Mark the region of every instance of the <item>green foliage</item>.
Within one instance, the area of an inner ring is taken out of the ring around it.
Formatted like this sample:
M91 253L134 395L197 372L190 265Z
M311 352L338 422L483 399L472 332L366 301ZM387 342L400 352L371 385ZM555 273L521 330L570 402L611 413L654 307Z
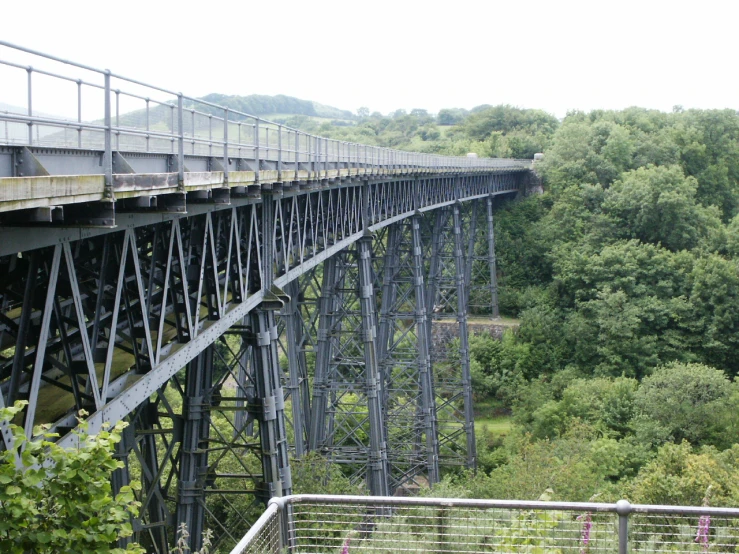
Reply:
M722 371L700 364L672 363L658 369L651 375L644 379L635 396L635 406L640 413L663 427L678 442L687 440L695 445L706 444L727 445L736 440L736 436L725 436L726 424L731 415L736 414L736 405L732 401L737 388Z
M710 249L720 246L720 212L716 206L705 207L697 202L698 181L693 177L685 177L680 166L661 167L649 166L624 173L621 179L617 180L606 193L603 209L608 214L616 218L621 225L617 227L625 238L635 238L645 242L660 244L673 251L704 246Z
M551 400L537 408L531 415L531 430L534 437L545 438L554 438L567 432L576 420L585 422L615 437L623 436L630 431L630 422L634 415L635 407L634 399L637 388L637 380L622 377L615 379L600 378L592 379L575 379L565 388L559 400Z
M318 452L309 452L301 458L290 460L293 480L293 490L295 494L351 494L358 495L366 493L361 484L354 485L342 474L340 466L333 464Z
M134 543L123 549L113 546L118 539L133 535L130 520L139 505L130 486L123 487L113 498L110 482L110 473L124 465L113 457L114 445L120 441L121 433L126 424L122 422L93 436L85 433L85 422L80 422L81 432L77 432L78 448L66 450L50 440L55 436L40 430L42 438L27 440L21 427L10 424L14 440L13 447L0 453L0 505L3 515L0 521L0 551L11 553L70 553L93 554L105 552L116 553L130 552L143 553L143 549ZM24 403L19 402L13 407L0 410L0 420L10 420L22 410Z
M711 486L713 506L736 506L739 501L739 467L736 462L739 451L739 444L726 452L720 453L711 447L696 451L687 441L677 444L669 443L660 448L655 458L643 468L639 475L625 486L623 491L626 497L633 502L649 504L701 505L707 489Z
M483 337L471 337L473 387L480 400L492 399L512 411L515 425L504 442L482 435L481 475L466 485L474 496L502 498L534 498L547 486L562 500L587 500L594 492L614 501L623 494L638 502L699 504L709 485L716 491L715 504L735 504L739 425L739 386L730 379L739 373L739 135L739 114L732 111L677 110L669 114L631 107L619 112L570 113L560 125L549 128L544 161L536 166L545 183L545 194L496 206L495 221L501 312L520 318L520 325L496 344ZM483 153L511 151L518 128L514 112L481 105L451 132L461 146ZM537 126L525 126L526 141L536 140Z
M591 443L597 434L591 425L578 424L573 426L566 434L557 439L532 441L532 436L513 433L506 439L506 448L509 452L507 462L494 469L487 475L479 475L468 483L472 498L526 499L531 500L538 498L542 490L549 488L553 489L555 498L576 501L587 501L605 485L604 474L597 461L591 453Z

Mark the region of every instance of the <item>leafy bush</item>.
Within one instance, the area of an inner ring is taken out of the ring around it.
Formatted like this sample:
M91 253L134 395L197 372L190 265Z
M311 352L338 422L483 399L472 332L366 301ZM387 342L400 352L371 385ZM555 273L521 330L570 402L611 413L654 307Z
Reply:
M130 519L139 506L131 487L125 486L113 498L110 482L110 473L124 465L113 457L114 446L120 439L125 423L120 422L111 429L105 429L96 435L87 435L85 422L79 422L81 431L77 431L78 448L65 449L50 440L56 436L38 429L41 438L27 440L22 428L10 424L14 445L0 453L0 500L3 516L0 520L0 551L21 554L25 552L45 553L96 554L107 552L112 554L133 553L143 554L144 550L135 544L129 544L125 549L113 547L117 540L133 535ZM24 402L17 402L15 406L0 410L0 420L10 420L23 409Z

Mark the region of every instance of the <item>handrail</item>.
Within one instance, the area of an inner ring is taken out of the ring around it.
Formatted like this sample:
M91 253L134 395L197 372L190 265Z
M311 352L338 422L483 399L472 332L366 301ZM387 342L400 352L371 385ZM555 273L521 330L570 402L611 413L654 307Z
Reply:
M283 164L307 164L315 171L325 171L329 164L342 164L384 169L437 168L449 170L475 168L526 168L531 161L489 158L460 157L411 152L320 137L274 121L115 73L0 40L0 46L35 57L90 72L103 78L101 83L2 59L0 65L27 72L27 99L25 113L0 113L0 121L6 121L5 137L0 132L0 144L56 145L68 148L82 148L83 144L98 146L105 150L104 167L106 175L106 186L112 196L112 151L121 149L121 141L125 138L125 150L176 154L181 179L185 152L184 145L188 142L188 155L214 156L213 148L218 148L228 174L230 159L251 153L258 172L261 163L267 161ZM63 80L77 85L77 118L61 118L34 113L34 74ZM82 121L82 111L90 105L82 92L88 87L103 91L104 101L101 116L92 121ZM39 127L75 129L77 134L76 140L45 132L42 140ZM28 128L26 136L10 138L8 125L26 124ZM144 103L140 109L120 112L123 99ZM144 91L123 90L121 85L143 87ZM159 119L151 123L152 110L158 110ZM153 97L162 94L170 97L165 99Z
M297 552L362 552L387 551L390 547L400 551L441 551L449 553L463 553L485 551L528 552L537 545L541 551L617 551L624 554L648 543L662 553L661 545L666 545L668 550L691 551L698 542L702 550L733 548L732 536L736 533L739 508L630 504L626 499L613 503L459 499L420 497L397 497L318 495L303 494L271 499L265 512L230 554ZM544 515L559 511L559 515Z

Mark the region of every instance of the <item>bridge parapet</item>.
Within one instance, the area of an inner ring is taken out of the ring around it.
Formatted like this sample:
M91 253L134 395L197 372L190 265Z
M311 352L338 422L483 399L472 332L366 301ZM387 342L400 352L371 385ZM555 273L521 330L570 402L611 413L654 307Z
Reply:
M282 124L113 73L0 41L0 76L7 87L26 88L25 105L16 107L9 104L0 109L0 213L22 210L35 210L25 214L28 222L60 221L64 211L52 209L65 204L122 200L124 208L172 208L172 199L156 200L164 195L183 194L227 203L230 196L256 192L274 185L300 186L327 184L360 178L365 179L439 174L529 170L531 161L447 156L408 152L319 137ZM42 113L35 106L48 101L52 93L54 114Z

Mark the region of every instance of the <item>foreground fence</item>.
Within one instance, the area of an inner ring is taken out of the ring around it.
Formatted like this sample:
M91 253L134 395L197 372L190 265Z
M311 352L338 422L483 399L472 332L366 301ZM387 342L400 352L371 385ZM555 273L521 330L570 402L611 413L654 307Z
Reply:
M267 510L230 554L275 553L462 553L485 552L546 554L634 553L735 552L739 549L739 509L671 506L637 505L622 500L615 504L595 503L532 502L425 498L296 495L271 500Z

